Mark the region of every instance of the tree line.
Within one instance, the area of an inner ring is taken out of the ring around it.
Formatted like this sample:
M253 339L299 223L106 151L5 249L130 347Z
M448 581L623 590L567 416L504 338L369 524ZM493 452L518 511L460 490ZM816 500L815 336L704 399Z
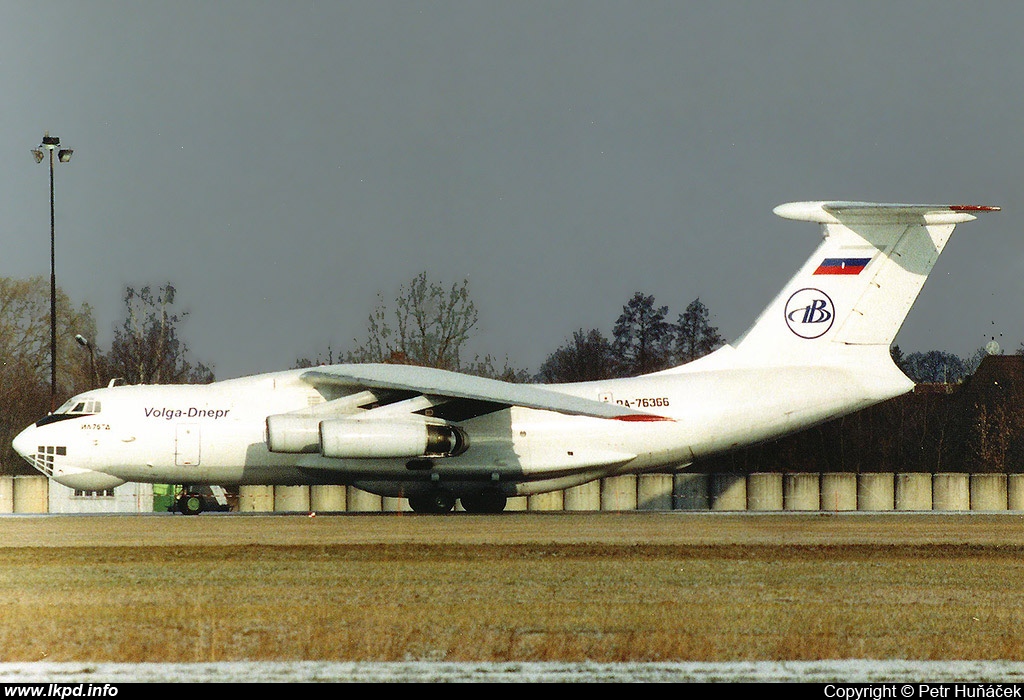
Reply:
M512 366L507 358L500 364L493 355L465 357L466 347L476 328L478 311L470 295L467 280L447 286L429 280L425 273L420 273L409 283L401 286L392 308L379 292L377 304L367 321L367 332L364 341L352 340L353 350L335 356L331 348L314 358L304 357L295 361L295 368L335 362L387 362L420 365L519 382L567 382L630 376L661 370L705 355L723 344L724 340L716 327L711 324L709 310L699 298L692 301L673 323L666 306L657 305L653 296L637 292L622 308L609 337L598 329L578 329L545 359L536 373Z

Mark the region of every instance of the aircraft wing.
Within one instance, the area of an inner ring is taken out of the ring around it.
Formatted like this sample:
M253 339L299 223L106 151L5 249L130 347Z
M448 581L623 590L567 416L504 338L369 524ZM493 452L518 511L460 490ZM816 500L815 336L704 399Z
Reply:
M540 385L518 384L431 368L406 365L375 364L321 366L303 373L301 379L313 385L331 385L355 389L410 391L429 396L445 397L558 412L563 414L622 420L656 420L660 417L615 404L571 395L551 390Z

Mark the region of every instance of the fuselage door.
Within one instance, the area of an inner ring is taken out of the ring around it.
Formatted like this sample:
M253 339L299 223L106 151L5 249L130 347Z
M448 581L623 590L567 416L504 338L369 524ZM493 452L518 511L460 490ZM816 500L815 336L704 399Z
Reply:
M200 462L200 430L198 424L178 424L176 428L175 461L176 466L198 466Z

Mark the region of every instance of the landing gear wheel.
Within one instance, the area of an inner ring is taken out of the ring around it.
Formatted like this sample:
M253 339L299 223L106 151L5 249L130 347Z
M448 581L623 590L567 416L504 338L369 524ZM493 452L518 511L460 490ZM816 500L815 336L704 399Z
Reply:
M465 495L460 498L461 503L464 509L470 513L479 513L483 514L496 513L502 513L507 503L507 497L503 495L495 493L481 493L483 494Z
M424 496L413 496L409 497L409 503L413 511L419 513L445 514L453 510L455 503L455 498L449 494L443 493L436 493Z
M186 515L198 515L203 509L203 500L200 495L186 494L179 497L177 501L177 509L182 513Z

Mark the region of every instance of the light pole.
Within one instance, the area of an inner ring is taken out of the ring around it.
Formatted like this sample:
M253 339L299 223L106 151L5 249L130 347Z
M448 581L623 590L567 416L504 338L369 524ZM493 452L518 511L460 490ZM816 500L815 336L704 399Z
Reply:
M51 340L50 344L51 358L51 413L56 409L56 293L55 270L55 232L54 199L54 151L57 150L58 160L63 163L69 162L73 152L73 149L60 149L60 137L50 136L47 130L38 148L31 150L37 164L44 159L43 148L49 152L50 196L50 217L51 221L50 236L50 309Z
M76 342L87 349L89 353L90 366L90 388L95 388L96 384L96 379L94 365L94 350L92 344L82 334L76 334L75 337Z

